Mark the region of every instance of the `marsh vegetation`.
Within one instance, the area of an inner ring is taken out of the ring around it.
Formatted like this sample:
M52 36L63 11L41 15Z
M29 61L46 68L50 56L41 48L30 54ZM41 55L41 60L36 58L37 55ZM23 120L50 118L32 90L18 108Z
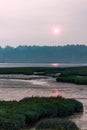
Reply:
M7 130L20 130L18 129L31 126L35 123L41 119L46 118L61 117L65 117L74 114L74 113L83 111L83 106L80 102L73 99L67 99L60 97L52 98L54 97L47 98L45 97L41 98L37 97L34 97L30 98L26 98L19 101L0 101L0 129Z
M47 119L40 121L36 126L36 130L79 130L79 129L74 122L70 121L71 120L59 119Z
M31 126L37 122L38 121L44 118L66 117L70 115L72 115L77 112L81 112L83 111L83 107L82 103L74 99L67 99L60 97L47 97L49 98L43 97L42 98L36 97L32 97L30 98L26 98L19 101L0 101L0 129L3 130L20 130L22 127L23 129ZM53 78L56 73L60 73L60 76L56 76L58 83L59 81L66 82L70 82L80 84L87 84L87 67L81 67L63 68L51 68L40 67L42 68L36 67L30 67L28 68L1 68L0 71L1 74L24 74L31 75L35 73L33 72L43 72L43 75L46 76L53 76ZM77 126L75 124L74 124L70 121L65 121L64 119L64 122L59 120L55 121L56 122L61 124L57 126L57 129L64 130L66 130L68 124L73 124L73 126ZM55 124L54 122L54 127L52 127L52 130L55 130ZM76 129L74 130L79 130L77 129L79 128L75 127ZM72 127L69 129L72 130L73 130ZM49 122L50 122L50 120L46 121ZM45 122L46 126L48 125ZM63 122L63 124L60 123ZM36 128L39 129L39 127ZM42 122L41 124L43 124Z

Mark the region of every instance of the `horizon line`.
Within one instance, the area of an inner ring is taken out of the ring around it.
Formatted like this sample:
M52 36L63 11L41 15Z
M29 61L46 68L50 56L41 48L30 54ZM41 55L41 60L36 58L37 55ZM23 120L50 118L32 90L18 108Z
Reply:
M72 46L87 46L86 44L80 44L76 43L78 44L70 44L58 45L34 45L36 44L32 45L26 45L28 44L22 45L20 44L16 46L9 45L5 45L5 46L0 45L0 48L7 48L5 47L17 48L21 46L22 47L26 46L27 47L35 47L33 46L40 47L59 47Z

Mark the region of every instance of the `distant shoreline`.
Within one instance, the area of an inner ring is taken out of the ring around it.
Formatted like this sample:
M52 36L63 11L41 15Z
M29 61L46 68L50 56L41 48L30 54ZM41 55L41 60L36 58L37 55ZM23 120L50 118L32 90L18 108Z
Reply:
M61 67L59 68L66 67L76 67L83 66L87 66L87 63L18 63L14 62L16 63L0 63L0 68L13 68L20 67L18 68L23 67L54 67L52 68Z

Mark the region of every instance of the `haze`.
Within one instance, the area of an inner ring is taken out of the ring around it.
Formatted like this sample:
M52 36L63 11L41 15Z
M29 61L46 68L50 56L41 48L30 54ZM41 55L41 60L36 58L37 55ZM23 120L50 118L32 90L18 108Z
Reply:
M0 47L1 45L3 47L7 45L14 46L14 47L20 45L52 45L50 46L56 45L75 44L83 44L87 45L87 0L0 0ZM54 32L54 29L58 30L62 30L55 35Z

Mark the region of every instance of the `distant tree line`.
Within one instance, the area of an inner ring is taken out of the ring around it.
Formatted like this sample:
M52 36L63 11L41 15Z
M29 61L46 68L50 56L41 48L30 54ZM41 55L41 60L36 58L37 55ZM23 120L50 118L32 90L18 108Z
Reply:
M6 46L5 48L1 48L0 46L0 62L29 62L34 63L34 62L38 63L42 63L47 62L47 63L52 62L61 62L78 63L87 63L87 46L83 45L68 45L64 46L19 46L15 48L14 47Z

